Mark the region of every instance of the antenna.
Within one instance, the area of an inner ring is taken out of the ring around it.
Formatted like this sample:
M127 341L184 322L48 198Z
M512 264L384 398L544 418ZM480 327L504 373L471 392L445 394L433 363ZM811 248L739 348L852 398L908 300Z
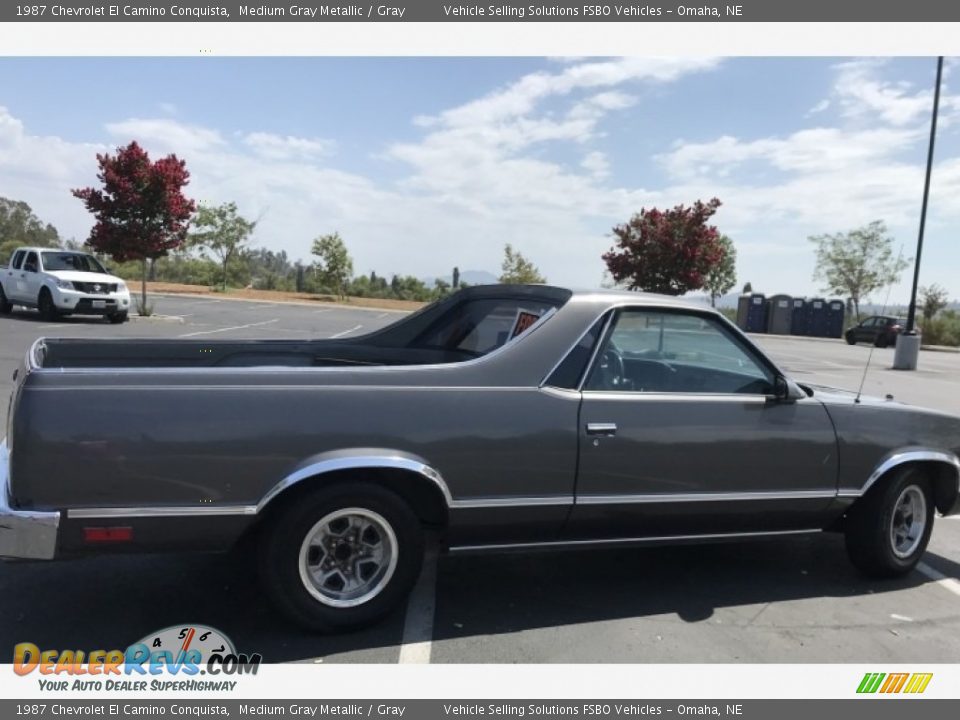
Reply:
M874 350L876 346L875 344L871 346L854 402L856 404L860 404L860 400L864 384L868 373ZM894 281L891 281L888 286L886 296L880 314L885 316L888 305ZM901 244L898 254L897 261L898 266L903 253L903 245Z

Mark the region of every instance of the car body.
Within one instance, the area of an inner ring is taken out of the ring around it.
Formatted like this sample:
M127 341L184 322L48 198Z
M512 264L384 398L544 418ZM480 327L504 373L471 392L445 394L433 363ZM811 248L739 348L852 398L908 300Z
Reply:
M936 510L946 515L960 510L960 418L834 390L801 386L791 380L747 337L716 311L670 297L611 291L575 292L557 287L497 285L466 288L380 330L358 337L316 341L104 340L40 339L28 350L17 374L8 420L9 456L1 459L0 556L43 559L112 552L228 549L238 542L254 542L266 588L282 611L310 628L331 629L371 623L403 600L420 570L425 529L437 530L447 551L531 550L725 540L843 530L853 563L875 576L907 573L924 553Z
M896 345L897 336L906 329L907 322L905 318L883 315L866 317L862 322L847 329L844 336L848 344L852 345L861 342L868 342L880 348ZM920 328L916 327L918 333Z
M117 324L128 318L131 300L125 281L113 275L92 255L78 251L37 247L21 247L14 251L7 266L0 269L0 312L8 312L16 305L39 309L45 319L52 320L63 315L79 314L104 316Z

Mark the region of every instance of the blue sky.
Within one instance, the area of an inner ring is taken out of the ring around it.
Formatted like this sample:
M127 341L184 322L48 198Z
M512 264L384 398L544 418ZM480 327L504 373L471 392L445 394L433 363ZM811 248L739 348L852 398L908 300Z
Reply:
M935 61L929 58L632 58L4 58L0 67L0 195L25 200L67 237L85 238L92 222L68 189L95 182L95 155L136 139L155 156L175 151L193 172L188 194L207 202L235 201L246 216L260 219L255 243L307 260L312 237L336 230L347 240L358 273L444 275L453 267L498 272L504 242L511 242L538 265L553 283L596 287L601 281L610 228L643 207L672 205L717 196L724 202L715 222L738 246L738 280L770 293L818 294L809 236L883 219L908 256L915 246ZM921 284L938 283L960 298L960 246L955 233L960 214L960 96L952 94L952 61L946 76ZM908 297L908 271L891 296L895 303Z

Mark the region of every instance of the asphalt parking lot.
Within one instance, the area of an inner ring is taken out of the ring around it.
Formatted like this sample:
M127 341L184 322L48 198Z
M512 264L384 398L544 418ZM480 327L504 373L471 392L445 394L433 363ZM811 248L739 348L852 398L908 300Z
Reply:
M929 552L917 572L893 582L865 581L847 562L841 537L832 535L737 544L522 555L447 557L428 562L411 604L374 629L336 636L311 636L276 616L256 585L253 560L245 554L93 558L60 563L0 563L0 655L24 640L52 648L121 648L157 629L181 623L203 623L223 630L242 652L261 652L266 661L341 662L955 662L960 653L960 519L937 519ZM78 317L48 324L26 310L0 317L0 418L4 419L12 372L30 343L39 336L282 338L347 336L381 327L399 316L394 312L318 305L285 305L214 298L158 297L156 311L182 320L155 319L118 326ZM960 414L960 354L923 352L917 373L891 371L893 350L874 350L864 391ZM758 341L796 380L856 389L871 348L823 341L757 337Z

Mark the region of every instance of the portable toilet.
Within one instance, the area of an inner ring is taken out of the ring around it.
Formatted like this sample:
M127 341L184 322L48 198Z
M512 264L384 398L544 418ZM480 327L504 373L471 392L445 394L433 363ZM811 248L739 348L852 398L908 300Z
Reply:
M765 295L758 293L748 295L749 300L747 305L746 322L746 332L765 333L767 329L767 304Z
M827 329L826 323L827 301L822 298L814 298L807 301L807 330L806 335L816 337L826 337Z
M839 338L843 336L845 308L843 301L836 299L827 302L826 327L826 337Z
M750 298L750 294L745 294L738 297L736 324L741 330L746 331L747 329L747 319L749 310Z
M806 309L807 301L803 298L793 298L791 304L792 315L791 322L791 334L798 336L802 336L807 334L807 316Z
M791 334L793 308L792 310L792 297L784 294L778 294L768 298L768 319L767 332L773 334L787 335Z

